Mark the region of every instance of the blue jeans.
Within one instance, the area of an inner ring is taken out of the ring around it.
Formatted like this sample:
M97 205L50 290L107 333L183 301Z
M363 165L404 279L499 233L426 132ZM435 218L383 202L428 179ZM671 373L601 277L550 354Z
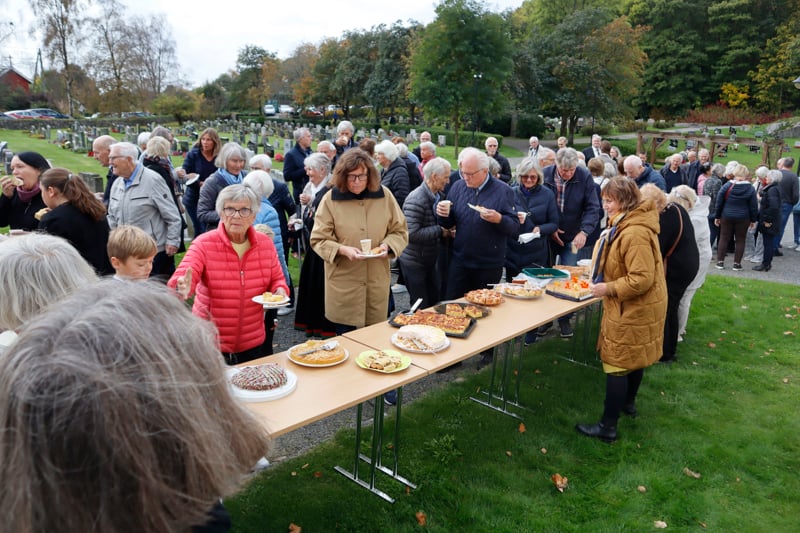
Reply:
M787 224L789 216L792 212L794 205L786 202L781 202L781 224L780 231L775 237L774 244L774 248L777 249L781 247L781 242L785 228ZM797 231L795 228L795 234Z
M796 245L800 245L800 210L795 210L797 211L793 211L793 222L794 242Z

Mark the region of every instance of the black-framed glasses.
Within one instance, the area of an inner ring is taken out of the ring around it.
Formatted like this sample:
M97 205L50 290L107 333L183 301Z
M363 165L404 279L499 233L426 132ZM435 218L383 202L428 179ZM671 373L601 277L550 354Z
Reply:
M367 181L368 177L368 174L348 174L347 177L348 181L353 182L363 182Z
M232 217L237 214L241 217L245 218L249 216L253 213L252 209L245 207L246 208L237 209L230 207L226 207L222 209L224 216Z
M524 174L526 175L522 175L518 176L519 180L522 181L530 181L538 179L538 175L534 174Z

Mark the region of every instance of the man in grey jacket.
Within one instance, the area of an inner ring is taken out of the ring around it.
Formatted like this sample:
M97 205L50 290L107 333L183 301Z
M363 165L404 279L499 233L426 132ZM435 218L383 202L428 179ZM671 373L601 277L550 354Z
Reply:
M165 180L153 171L145 168L138 160L138 149L133 143L121 142L111 145L109 159L113 173L118 176L111 188L108 209L108 221L111 229L124 224L138 226L154 238L157 244L157 253L154 259L151 276L166 276L167 280L175 268L173 257L178 250L181 233L181 218Z

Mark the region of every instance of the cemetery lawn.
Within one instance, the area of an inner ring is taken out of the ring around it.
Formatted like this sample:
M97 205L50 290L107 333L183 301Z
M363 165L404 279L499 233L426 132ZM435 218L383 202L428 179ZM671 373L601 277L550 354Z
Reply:
M596 422L601 415L606 379L591 354L588 367L563 360L571 343L551 337L525 349L521 376L524 428L519 421L472 402L469 397L488 384L489 370L474 373L474 360L467 363L461 379L431 392L403 408L401 473L419 486L410 491L379 473L376 486L398 500L392 506L333 471L334 464L350 467L354 430L345 430L302 456L274 465L252 479L243 491L225 501L237 532L286 531L292 522L306 531L473 531L480 532L559 531L647 531L663 520L670 530L749 531L795 531L800 491L800 419L795 415L800 401L800 361L797 353L800 319L800 290L798 286L711 275L694 299L686 340L679 347L677 364L652 366L646 372L637 404L639 417L620 419L618 441L611 445L578 435L574 423ZM390 465L393 409L389 409L383 463ZM550 480L556 472L569 479L569 487L561 494ZM367 428L361 446L366 449L371 428Z

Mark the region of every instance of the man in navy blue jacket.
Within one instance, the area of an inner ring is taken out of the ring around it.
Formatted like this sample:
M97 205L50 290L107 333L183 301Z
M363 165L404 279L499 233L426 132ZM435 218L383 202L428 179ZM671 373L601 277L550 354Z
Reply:
M305 171L304 160L312 153L311 148L312 137L308 128L302 128L295 130L293 135L296 142L295 146L289 151L285 155L283 171L285 182L292 183L293 191L293 198L295 203L299 205L299 196L308 181L308 177Z
M440 225L447 229L456 227L446 291L446 299L462 298L467 291L485 288L489 284L498 283L501 279L505 258L507 238L519 236L520 225L514 206L513 191L508 185L489 175L489 156L474 148L466 148L460 153L458 161L461 179L452 185L447 194L447 198L451 203L449 208L438 203L436 207L437 218ZM479 368L492 360L491 350L483 354Z

